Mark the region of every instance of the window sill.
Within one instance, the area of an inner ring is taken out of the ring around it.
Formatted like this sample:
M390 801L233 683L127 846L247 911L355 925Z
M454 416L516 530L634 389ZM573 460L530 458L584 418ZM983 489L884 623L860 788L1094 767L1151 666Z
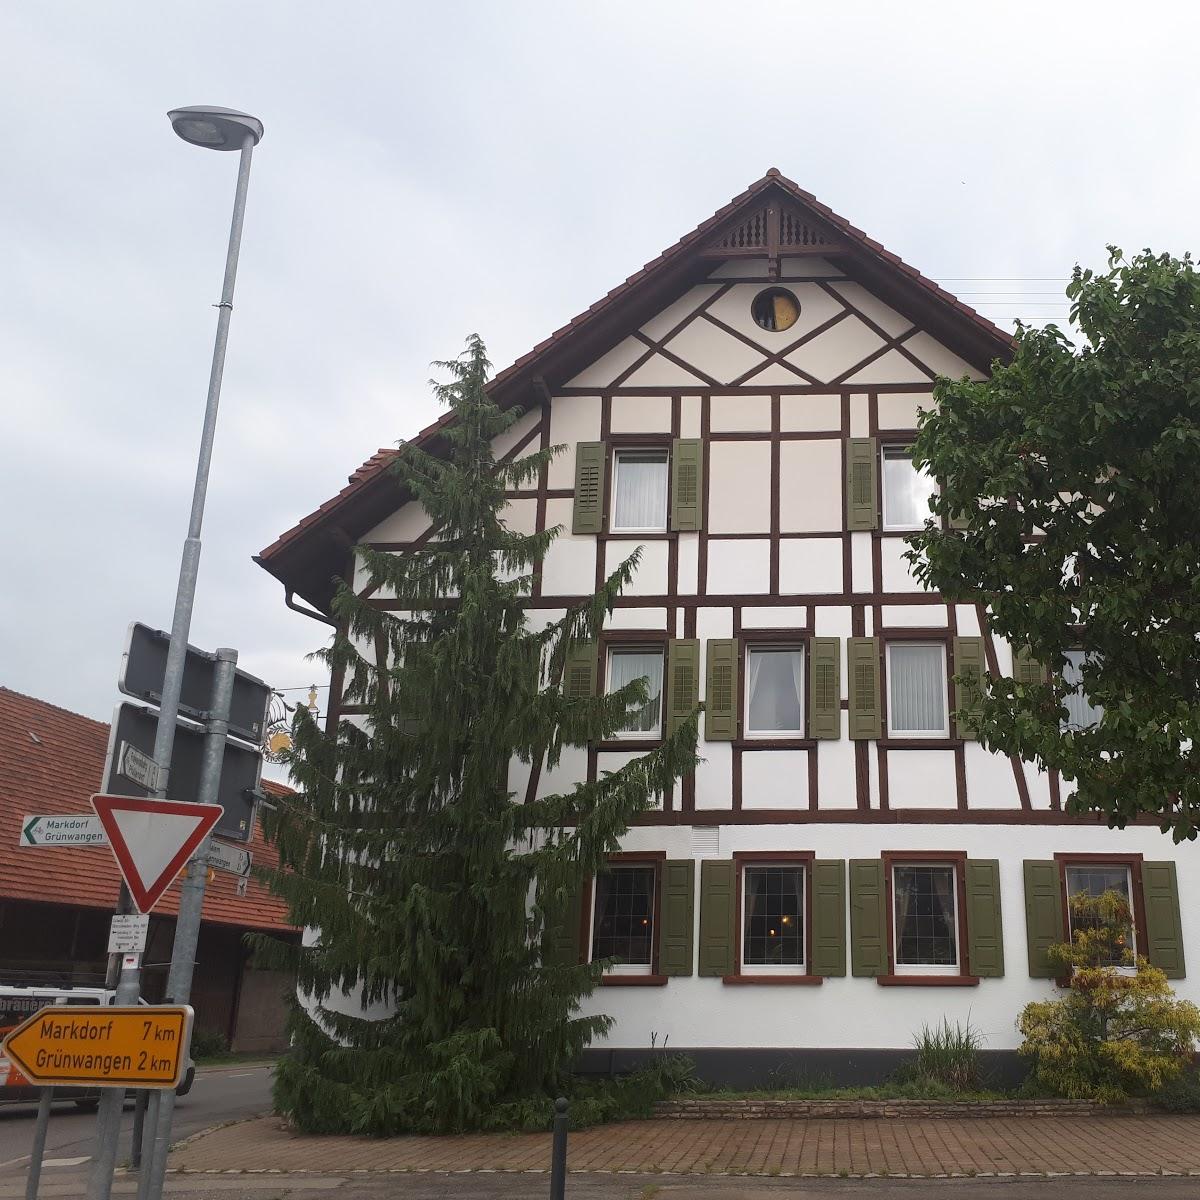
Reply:
M726 985L787 985L818 986L824 983L824 977L818 975L804 974L748 974L724 975L721 982Z
M598 751L624 751L633 750L644 751L656 749L662 745L663 738L660 733L651 737L610 739L591 743L591 747Z
M668 982L668 976L659 974L609 974L601 977L599 986L665 986Z
M964 739L944 736L936 737L907 737L890 734L878 740L879 746L885 749L906 750L937 749L956 749L965 745Z
M816 745L815 740L804 737L744 736L734 740L733 744L734 748L742 750L796 749L814 749Z
M876 977L877 984L881 986L903 986L970 987L979 986L980 977L969 975L948 975L926 974L910 975L889 974Z

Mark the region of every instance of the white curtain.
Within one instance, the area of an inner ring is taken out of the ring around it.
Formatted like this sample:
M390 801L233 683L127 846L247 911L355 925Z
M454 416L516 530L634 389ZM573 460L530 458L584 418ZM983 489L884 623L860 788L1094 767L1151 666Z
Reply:
M785 731L791 732L801 729L802 670L800 649L795 648L751 648L748 654L748 729L753 732Z
M639 452L618 452L616 458L614 515L613 528L636 530L664 529L666 524L668 475L666 452Z
M892 732L944 734L946 730L946 684L943 646L892 644L888 653L889 721Z
M1082 689L1082 668L1085 656L1082 650L1067 650L1066 655L1066 664L1063 671L1064 682L1079 689L1067 695L1065 703L1068 713L1067 726L1080 729L1089 727L1098 723L1103 711L1101 706L1094 705Z
M629 721L623 728L623 732L653 732L659 727L659 715L663 678L663 653L656 650L612 650L610 665L610 690L615 692L625 685L639 678L646 678L649 698L645 707L631 711Z
M920 528L930 516L929 501L937 490L934 480L925 472L914 468L909 450L896 447L885 447L882 459L885 525L896 528Z

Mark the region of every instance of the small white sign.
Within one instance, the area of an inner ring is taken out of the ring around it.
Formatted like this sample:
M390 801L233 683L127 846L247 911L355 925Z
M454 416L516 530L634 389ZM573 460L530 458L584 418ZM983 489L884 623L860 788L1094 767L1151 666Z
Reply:
M121 741L118 763L118 772L128 780L150 791L156 791L165 786L165 774L151 758L126 741Z
M20 847L106 845L108 839L98 818L90 814L62 814L58 815L26 815L22 817L19 841Z
M140 914L116 914L111 919L110 932L108 944L108 954L139 954L144 952L146 946L149 916Z
M250 851L218 841L214 838L210 840L209 847L206 857L206 864L211 867L225 871L244 878L249 875L252 863L252 856Z

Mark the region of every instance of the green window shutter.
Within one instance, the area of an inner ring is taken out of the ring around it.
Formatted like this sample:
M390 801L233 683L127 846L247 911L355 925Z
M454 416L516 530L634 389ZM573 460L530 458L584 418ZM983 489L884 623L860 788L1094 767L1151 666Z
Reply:
M847 652L849 707L849 737L856 740L877 739L881 736L880 673L878 638L851 637L847 641Z
M669 736L691 715L698 703L699 641L695 639L678 639L670 641L667 666L668 674L666 693L667 717L666 731Z
M874 437L848 439L846 463L846 504L848 529L853 531L872 530L877 528L879 462L877 441Z
M543 954L545 965L566 966L578 964L582 958L580 940L582 921L582 890L577 888L560 907L553 907L547 912Z
M841 643L839 638L812 638L809 643L809 702L808 725L809 737L815 739L839 739L841 731L841 699L840 676Z
M703 442L699 439L675 439L672 446L671 463L671 529L678 531L693 531L702 529L703 465Z
M1057 861L1025 860L1023 864L1029 975L1038 978L1054 978L1062 973L1062 968L1050 960L1047 953L1050 946L1064 942L1062 886Z
M710 639L707 643L706 683L704 729L705 739L711 741L731 741L736 738L738 699L738 644L736 639Z
M669 976L692 976L693 970L694 889L695 864L690 860L669 860L664 863L661 890L660 923L658 934L658 960L660 973Z
M1015 652L1013 666L1013 677L1016 682L1023 685L1034 685L1043 683L1047 677L1043 665L1033 658L1031 649L1027 646L1022 646Z
M563 672L562 690L565 698L569 700L583 699L592 696L596 693L597 658L596 643L592 641L580 641L572 644L568 651Z
M972 975L983 977L1001 977L1004 973L1003 934L998 860L969 860L966 865L965 886L969 968Z
M733 861L701 860L700 941L698 975L703 976L721 976L732 974L734 969L735 865Z
M576 444L576 468L572 534L594 534L602 532L604 515L604 481L606 461L606 448L604 442L582 442Z
M811 900L812 908L810 924L811 933L810 974L822 976L846 976L846 915L845 860L833 860L816 860L812 863Z
M954 673L956 677L963 677L964 682L954 682L954 699L956 711L964 715L956 719L958 737L974 740L976 735L970 721L971 715L978 715L981 703L986 672L984 642L982 637L955 637L953 641Z
M851 958L853 976L878 976L888 973L887 902L884 875L884 865L881 859L853 859L849 861Z
M1176 865L1173 861L1142 862L1142 881L1147 939L1146 956L1151 964L1162 969L1169 979L1185 978L1185 961L1177 880Z

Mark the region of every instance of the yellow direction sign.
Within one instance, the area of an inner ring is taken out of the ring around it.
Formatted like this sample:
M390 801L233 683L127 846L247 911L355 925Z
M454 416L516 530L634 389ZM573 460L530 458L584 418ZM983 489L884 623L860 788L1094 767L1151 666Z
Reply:
M3 1041L2 1052L34 1085L84 1085L105 1087L176 1088L182 1075L193 1016L191 1006L76 1007L53 1004L38 1011L11 1032Z

